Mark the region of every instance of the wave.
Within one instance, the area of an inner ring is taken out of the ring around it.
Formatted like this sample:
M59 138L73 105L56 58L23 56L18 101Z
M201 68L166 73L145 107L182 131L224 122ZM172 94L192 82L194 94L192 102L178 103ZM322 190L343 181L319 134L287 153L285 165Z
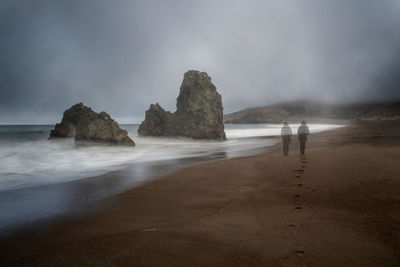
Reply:
M185 158L193 158L211 155L217 155L228 158L246 155L251 151L261 147L270 146L278 142L278 139L270 138L265 139L255 138L261 136L273 137L280 134L280 125L266 124L258 125L226 125L227 141L205 141L180 138L138 137L137 132L138 125L122 125L136 142L136 147L95 146L87 147L75 147L73 139L47 140L50 130L53 126L49 125L43 126L13 126L0 128L0 191L32 186L69 181L97 175L124 168L133 163L140 163ZM311 133L341 127L337 125L319 125L310 125Z

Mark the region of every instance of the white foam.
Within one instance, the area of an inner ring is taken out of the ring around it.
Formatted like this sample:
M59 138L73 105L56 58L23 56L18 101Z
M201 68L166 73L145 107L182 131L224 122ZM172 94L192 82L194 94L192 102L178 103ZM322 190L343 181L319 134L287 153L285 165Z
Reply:
M281 133L281 129L282 125L278 124L242 124L240 125L232 125L233 128L227 128L226 131L227 138L257 137L258 136L279 136ZM342 125L324 124L309 124L310 133L317 133L323 131L339 128L344 126ZM297 129L301 124L292 124L288 126L290 126L294 135L297 133Z
M130 127L129 134L134 139L136 147L97 146L76 148L72 139L64 140L48 140L44 137L48 136L46 131L40 140L26 140L0 141L0 191L31 186L68 181L93 176L123 168L131 163L135 163L201 156L209 155L213 153L226 153L227 157L233 157L239 155L243 151L276 144L277 140L271 140L252 138L258 136L272 136L280 134L281 125L265 124L261 125L226 125L226 132L228 141L200 141L184 138L137 137L137 126ZM316 124L309 125L312 133L339 127L339 125L328 125ZM292 125L292 130L296 129L297 125Z

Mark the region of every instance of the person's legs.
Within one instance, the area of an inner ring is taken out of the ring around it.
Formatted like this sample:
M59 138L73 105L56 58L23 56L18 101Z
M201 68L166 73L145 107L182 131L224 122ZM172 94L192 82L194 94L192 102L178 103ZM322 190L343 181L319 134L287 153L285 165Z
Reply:
M305 152L305 140L300 140L300 151L303 156Z
M300 141L300 154L303 154L303 141L302 140L298 140Z
M289 145L289 141L287 141L286 148L286 156L288 156Z
M286 156L286 143L287 142L283 141L283 155Z
M300 142L300 154L304 155L302 154L304 154L303 151L304 146L304 142L302 139Z
M284 156L288 156L288 152L289 142L285 140L284 143L284 149L283 147L284 151Z

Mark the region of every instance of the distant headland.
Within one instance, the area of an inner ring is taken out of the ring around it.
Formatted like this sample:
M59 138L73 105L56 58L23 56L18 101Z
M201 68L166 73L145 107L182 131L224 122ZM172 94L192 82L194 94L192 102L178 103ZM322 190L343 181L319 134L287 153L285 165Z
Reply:
M271 105L244 109L239 111L224 115L224 123L243 124L266 123L280 123L284 121L294 122L298 122L302 120L306 120L312 122L333 122L336 120L363 119L377 119L381 118L386 119L393 119L400 118L400 102L366 102L342 104L330 104L312 101L292 101L290 102L283 102Z

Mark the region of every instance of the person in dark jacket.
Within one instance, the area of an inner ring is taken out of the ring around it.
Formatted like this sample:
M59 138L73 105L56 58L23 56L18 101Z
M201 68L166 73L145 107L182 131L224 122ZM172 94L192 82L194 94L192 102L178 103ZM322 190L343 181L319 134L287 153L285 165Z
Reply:
M283 143L283 152L284 156L288 156L289 144L290 143L291 139L292 132L290 127L289 127L287 122L285 120L284 125L281 130L281 134Z
M305 145L308 138L309 133L309 129L305 121L302 121L301 124L298 129L298 138L300 142L300 151L301 155L304 155L305 153Z

